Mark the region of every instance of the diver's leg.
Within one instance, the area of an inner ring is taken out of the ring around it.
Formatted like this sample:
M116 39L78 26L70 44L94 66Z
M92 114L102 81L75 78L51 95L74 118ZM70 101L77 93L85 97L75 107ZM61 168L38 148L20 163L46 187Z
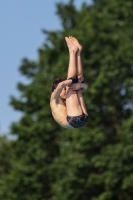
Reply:
M66 98L67 115L72 116L78 116L82 114L82 111L78 97L77 92L72 90L72 89L68 87L67 89ZM76 63L77 65L76 60L77 62L76 54L78 50L78 46L77 48L73 43L72 44L68 37L65 38L69 51L69 59L68 74L68 78L72 77L76 75L77 75L77 68Z
M76 54L78 50L78 47L73 44L69 39L70 38L65 37L66 42L68 47L69 53L69 60L68 71L67 78L68 78L78 75L77 72L77 67L76 58Z
M79 102L81 107L84 114L88 115L85 104L84 99L82 93L81 89L80 91L79 89L77 92Z
M79 44L78 40L74 37L70 36L69 39L74 45L78 47L78 50L76 56L76 58L77 62L76 60L77 68L77 74L78 76L81 75L83 76L83 71L81 57L82 46Z

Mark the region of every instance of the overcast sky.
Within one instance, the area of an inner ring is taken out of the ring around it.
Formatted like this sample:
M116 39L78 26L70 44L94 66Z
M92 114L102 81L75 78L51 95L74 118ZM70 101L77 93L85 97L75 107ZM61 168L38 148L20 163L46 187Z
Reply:
M18 70L22 59L26 57L31 60L37 60L38 55L37 52L38 48L45 42L44 34L42 33L42 29L53 30L57 30L61 29L60 21L58 17L55 13L56 12L56 8L55 4L58 2L68 2L68 0L50 0L46 1L42 0L25 0L21 1L15 0L1 0L0 3L0 93L1 91L0 98L0 134L4 134L9 132L9 127L13 121L18 121L21 115L19 112L14 110L9 104L10 99L10 95L19 96L19 93L16 88L17 83L25 80L20 74ZM75 6L79 9L82 3L85 2L88 4L92 1L90 0L75 0Z

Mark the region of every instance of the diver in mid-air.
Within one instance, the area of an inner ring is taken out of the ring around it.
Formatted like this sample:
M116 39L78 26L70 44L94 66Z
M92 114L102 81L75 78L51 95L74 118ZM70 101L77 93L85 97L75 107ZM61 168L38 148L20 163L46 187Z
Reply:
M69 62L67 78L66 80L61 78L57 78L52 82L51 89L50 107L51 107L52 114L56 122L65 128L71 129L75 128L79 128L83 126L87 123L88 119L88 115L84 101L82 94L82 92L88 88L88 84L81 82L84 80L83 73L81 58L81 54L82 48L78 41L75 37L69 36L71 37L65 37L69 52Z

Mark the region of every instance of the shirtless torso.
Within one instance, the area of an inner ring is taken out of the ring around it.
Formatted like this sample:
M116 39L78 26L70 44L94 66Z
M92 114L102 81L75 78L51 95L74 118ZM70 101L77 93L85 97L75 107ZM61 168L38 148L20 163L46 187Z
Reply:
M54 96L54 92L51 96L50 103L50 105L53 117L57 123L61 125L63 127L69 129L73 129L72 125L71 127L70 125L67 121L66 119L67 115L67 111L65 101L63 101L60 97L60 95L55 101Z

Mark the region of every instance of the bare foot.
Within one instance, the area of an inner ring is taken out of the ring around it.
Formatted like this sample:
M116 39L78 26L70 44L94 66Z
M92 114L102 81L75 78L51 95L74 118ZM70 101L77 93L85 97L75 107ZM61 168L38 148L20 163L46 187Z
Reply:
M78 47L73 43L70 41L68 37L65 37L65 38L69 51L77 52L78 51Z
M82 50L82 46L81 46L76 38L72 36L70 36L69 39L74 45L78 47L80 53Z

